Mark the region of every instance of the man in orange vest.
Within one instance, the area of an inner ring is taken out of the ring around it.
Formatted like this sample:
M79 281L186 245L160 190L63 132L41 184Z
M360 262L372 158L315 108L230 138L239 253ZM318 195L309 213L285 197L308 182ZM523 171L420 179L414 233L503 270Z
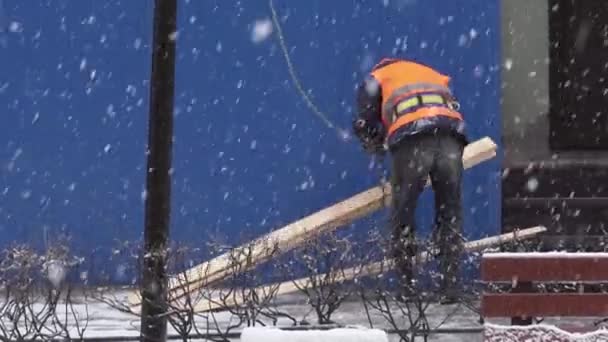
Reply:
M458 281L460 257L463 251L462 228L462 205L461 201L462 157L464 146L468 143L463 117L458 111L458 105L449 87L450 78L423 64L399 59L384 59L372 69L371 73L357 89L357 114L353 124L354 133L361 141L364 149L369 152L383 154L387 149L392 157L391 183L393 191L391 217L392 241L392 253L397 262L397 270L401 272L407 294L414 276L412 259L417 252L415 241L415 212L417 201L424 188L429 175L435 196L435 228L433 232L434 239L439 248L439 266L443 275L442 284L445 302L453 302Z

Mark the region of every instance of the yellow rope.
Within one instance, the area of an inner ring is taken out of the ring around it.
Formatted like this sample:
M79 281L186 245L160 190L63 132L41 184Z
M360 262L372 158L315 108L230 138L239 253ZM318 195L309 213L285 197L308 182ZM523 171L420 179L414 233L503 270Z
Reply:
M336 130L342 140L349 140L349 135L347 131L342 129L336 128L332 121L328 117L328 116L319 109L312 101L302 86L296 74L295 69L289 55L280 23L272 0L269 0L269 4L272 14L272 18L276 29L283 55L286 61L289 72L293 83L299 93L305 101L308 106L325 124L328 128Z

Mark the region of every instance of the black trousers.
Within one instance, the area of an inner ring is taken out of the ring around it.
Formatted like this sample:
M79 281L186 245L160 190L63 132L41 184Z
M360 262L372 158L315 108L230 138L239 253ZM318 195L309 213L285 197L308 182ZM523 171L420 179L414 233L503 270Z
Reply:
M415 214L418 199L424 188L429 176L435 199L435 226L433 232L434 241L439 249L439 270L442 274L441 286L446 292L458 284L460 258L463 251L461 186L463 166L462 159L464 144L461 139L448 133L428 133L406 138L391 150L393 163L391 179L393 191L391 214L392 244L392 254L396 261L397 271L401 273L402 278L408 286L414 278L413 259L417 252L415 236L416 229Z

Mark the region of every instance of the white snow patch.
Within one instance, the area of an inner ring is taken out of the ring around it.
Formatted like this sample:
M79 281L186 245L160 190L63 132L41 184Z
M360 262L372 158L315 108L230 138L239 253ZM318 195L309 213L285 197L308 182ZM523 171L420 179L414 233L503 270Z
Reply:
M509 326L487 323L484 326L484 341L492 342L531 341L537 341L541 342L548 341L564 341L593 342L606 341L608 337L608 332L605 328L601 328L595 331L584 333L571 333L554 326L546 324L536 324L525 326Z
M291 331L283 330L275 328L259 327L249 327L242 330L241 339L242 342L281 342L285 341L294 342L342 342L388 342L388 335L383 331L378 329L352 328L340 328L325 330Z
M553 258L557 257L578 258L590 258L595 259L604 258L608 258L608 252L575 252L555 251L550 252L507 252L487 253L482 256L485 258Z
M268 18L263 20L256 20L252 32L252 36L251 38L254 43L258 43L268 38L273 31L273 27L272 23Z

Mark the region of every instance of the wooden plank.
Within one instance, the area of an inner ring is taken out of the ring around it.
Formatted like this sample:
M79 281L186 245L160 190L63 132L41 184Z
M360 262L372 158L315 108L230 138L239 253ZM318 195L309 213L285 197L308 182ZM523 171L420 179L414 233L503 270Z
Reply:
M253 247L250 259L254 265L263 262L276 255L269 252L269 244L277 247L280 253L284 253L302 244L316 234L332 231L339 227L344 226L362 217L369 215L389 203L391 196L390 184L386 183L381 186L377 186L308 216L252 241L247 246L237 247L241 249ZM169 290L170 298L179 299L190 291L194 291L203 286L208 286L224 279L231 274L231 258L230 253L226 253L169 278ZM467 169L492 158L496 155L496 145L489 136L466 145L463 155L463 167ZM141 304L139 291L134 291L128 295L128 301L132 309ZM244 256L236 262L244 262ZM427 186L431 183L427 181Z
M464 247L467 252L478 251L511 241L528 239L548 230L542 226L538 226L521 230L472 241L466 242ZM386 260L383 262L375 262L368 265L353 267L343 271L341 275L334 278L335 282L351 280L358 276L368 276L383 273L392 269L392 260ZM276 295L283 295L299 291L299 288L304 288L310 286L310 279L306 278L302 278L297 280L288 281L278 284L274 284L263 286L257 289L258 293L267 293L269 289L276 289ZM243 303L243 298L236 296L232 296L228 299L221 302L216 298L209 301L205 300L198 302L194 307L195 312L202 312L220 309L227 306L234 306ZM424 261L428 260L428 254L425 252L419 254L417 261ZM317 279L323 279L327 274L320 274Z
M481 308L483 317L597 317L608 316L608 294L598 293L547 293L543 294L529 293L488 293L483 295Z
M522 281L608 281L608 253L583 253L539 252L537 253L489 253L483 255L481 263L481 279L485 281L503 282Z

